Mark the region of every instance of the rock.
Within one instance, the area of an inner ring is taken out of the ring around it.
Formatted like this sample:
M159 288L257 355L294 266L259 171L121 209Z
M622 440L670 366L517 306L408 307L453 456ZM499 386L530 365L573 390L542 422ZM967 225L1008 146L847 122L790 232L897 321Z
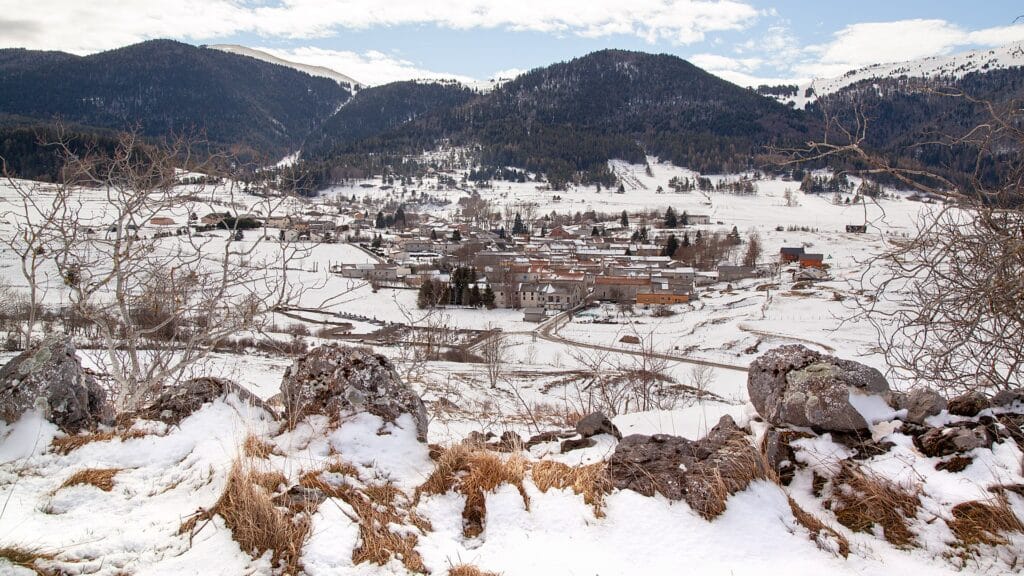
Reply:
M618 439L622 439L621 432L603 412L596 412L586 416L579 421L576 426L576 431L585 438L588 438L602 433L609 434Z
M561 453L565 453L574 450L593 447L597 445L597 441L591 438L580 438L578 439L567 439L562 442L560 448Z
M961 472L969 466L973 462L973 458L959 455L956 455L935 464L935 470L944 470L948 472L955 473Z
M830 433L833 441L850 449L855 453L850 457L855 460L864 460L887 453L890 449L894 447L896 443L889 441L877 441L873 440L872 435L866 432L862 433L856 432L834 432Z
M907 413L906 420L918 424L922 424L926 418L940 414L947 406L947 402L943 396L933 389L925 387L920 387L914 389L906 395L904 405L899 409L906 409Z
M135 415L152 420L157 420L170 424L177 424L207 404L233 393L246 403L263 409L273 417L274 411L258 397L231 380L215 377L201 377L188 380L179 384L163 388L158 394L155 400Z
M310 488L299 485L294 485L283 493L274 497L274 502L279 506L283 506L295 511L303 511L314 510L327 499L327 494L317 488Z
M533 436L525 443L525 448L529 449L536 445L549 442L557 441L561 439L571 438L577 434L573 431L564 432L562 431L546 431Z
M991 402L992 406L1004 408L1009 408L1016 404L1024 405L1024 389L1017 389L1013 390L1001 390L993 396Z
M766 433L763 440L762 451L765 455L767 462L777 473L782 484L787 486L791 482L796 471L795 450L790 446L792 442L801 438L810 438L814 435L804 432L786 429L770 428Z
M868 429L868 423L850 401L851 392L883 396L890 391L887 381L878 370L859 363L821 354L800 345L788 345L771 350L755 360L748 369L748 394L755 408L766 421L776 426L808 427L820 431L844 431Z
M498 443L498 449L503 452L515 452L523 449L524 442L521 436L514 431L509 430L502 433Z
M918 449L927 456L934 457L940 457L969 451L976 448L990 447L995 440L994 435L984 426L963 424L944 428L933 428L927 432L914 438L914 442Z
M651 436L631 435L620 441L608 462L608 471L613 485L620 489L629 489L648 496L658 493L672 500L686 500L694 510L708 518L716 516L724 509L725 496L745 488L751 479L764 472L756 470L759 456L742 431L729 416L724 416L705 438L694 442L684 438L661 434Z
M962 394L950 400L947 407L948 411L951 415L966 417L975 417L981 412L991 407L991 402L983 393L975 391Z
M70 435L101 424L113 424L114 410L105 393L93 377L84 371L73 344L68 337L56 335L47 338L14 358L0 369L0 418L10 423L17 421L25 412L34 409L44 409L46 418Z
M290 422L297 422L309 414L337 415L339 411L366 412L379 416L386 421L393 422L402 414L411 414L415 422L417 437L422 442L426 442L428 421L424 402L410 387L401 381L390 360L365 348L348 347L332 344L318 347L298 359L286 370L281 387L286 416Z

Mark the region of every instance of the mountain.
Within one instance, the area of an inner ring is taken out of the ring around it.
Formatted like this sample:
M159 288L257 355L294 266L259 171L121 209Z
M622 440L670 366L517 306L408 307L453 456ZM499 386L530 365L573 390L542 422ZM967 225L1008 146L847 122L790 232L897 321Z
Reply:
M482 163L492 167L515 166L546 174L556 187L573 180L609 183L614 180L607 167L607 159L618 158L641 163L648 153L705 172L742 170L756 165L756 156L771 144L785 145L805 140L815 124L807 115L716 77L675 56L606 49L577 59L530 71L485 94L477 94L462 104L456 99L393 127L393 121L374 124L377 133L359 132L363 139L354 142L341 121L328 121L309 141L313 143L336 142L331 151L315 145L304 149L304 156L321 158L358 152L373 153L398 150L419 151L442 142L480 146ZM367 92L360 109L385 109L393 93L387 90ZM354 114L345 107L337 113L343 116Z
M244 156L278 158L297 149L312 131L351 97L349 90L334 81L256 59L167 40L155 40L83 57L60 53L19 50L0 50L0 110L21 125L50 125L56 117L85 128L120 130L137 126L144 136L161 137L171 134L203 134L212 146L231 150Z
M239 45L226 45L209 45L204 47L237 55L250 57L262 61L294 69L303 72L312 76L328 78L335 81L353 91L363 88L363 84L348 76L326 67L299 63L280 58L263 51Z
M797 87L796 94L776 97L783 102L793 102L796 107L801 108L821 97L836 93L849 86L868 80L880 80L905 78L941 79L948 82L955 81L973 73L982 73L1024 66L1024 42L1015 42L996 48L970 51L948 56L939 56L899 62L873 65L850 71L840 77L816 79Z

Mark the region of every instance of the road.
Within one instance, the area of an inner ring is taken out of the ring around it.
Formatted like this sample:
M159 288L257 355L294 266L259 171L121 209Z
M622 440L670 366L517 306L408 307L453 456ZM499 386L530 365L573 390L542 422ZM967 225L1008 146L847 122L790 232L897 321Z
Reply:
M571 346L631 355L641 356L645 353L631 349L579 342L564 338L556 332L560 324L568 320L575 311L564 312L541 324L534 332L539 338L552 342ZM744 366L729 364L684 356L656 352L650 355L657 358L685 364L698 365L746 373L748 368Z

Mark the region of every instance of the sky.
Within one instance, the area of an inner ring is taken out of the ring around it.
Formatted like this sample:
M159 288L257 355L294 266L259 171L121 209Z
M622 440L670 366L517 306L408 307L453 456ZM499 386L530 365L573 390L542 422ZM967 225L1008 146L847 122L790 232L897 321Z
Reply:
M466 81L500 78L609 47L678 55L711 72L742 85L793 83L836 76L866 65L954 53L1024 40L1024 4L1001 0L854 0L838 1L682 0L299 0L0 0L0 46L65 51L84 55L156 38L171 38L198 45L238 44L266 51L281 58L331 68L370 86L405 79L450 77Z

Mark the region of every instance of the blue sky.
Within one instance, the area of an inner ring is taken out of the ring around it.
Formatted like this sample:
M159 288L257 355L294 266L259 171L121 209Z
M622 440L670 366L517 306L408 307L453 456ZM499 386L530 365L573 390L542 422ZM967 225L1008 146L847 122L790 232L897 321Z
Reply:
M63 50L85 54L153 38L174 38L196 44L240 44L269 51L280 57L329 67L372 85L406 78L450 76L465 79L488 79L574 57L603 48L619 48L676 54L739 84L787 82L836 75L867 64L945 54L1024 40L1024 22L1014 23L1024 7L1008 1L965 2L906 0L817 1L693 0L457 0L446 2L359 0L187 0L159 3L146 0L110 0L105 2L0 0L0 46Z

